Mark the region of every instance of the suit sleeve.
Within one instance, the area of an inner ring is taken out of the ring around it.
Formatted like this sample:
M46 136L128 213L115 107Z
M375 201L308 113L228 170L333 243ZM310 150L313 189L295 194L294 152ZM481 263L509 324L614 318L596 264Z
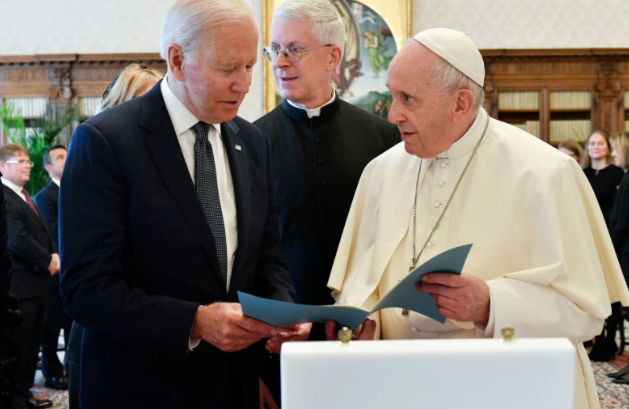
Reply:
M17 255L22 259L35 271L45 274L49 274L48 269L52 258L51 251L47 248L43 246L29 234L22 219L24 210L7 202L7 228L9 245L13 254Z
M625 179L621 184L615 199L614 207L609 221L614 224L610 226L612 241L617 254L621 254L623 248L629 237L629 179Z
M4 193L4 189L0 189L0 308L3 308L7 301L11 282L11 261L8 249L7 220L6 217L6 207Z
M34 197L34 201L36 205L39 210L41 215L45 222L49 233L56 247L58 248L58 213L57 204L49 197L42 192Z
M290 278L290 274L287 270L287 266L280 254L279 243L279 227L277 217L277 208L274 200L270 143L269 139L264 135L267 147L266 158L267 156L267 168L268 212L264 232L261 254L259 259L256 280L256 286L259 294L272 299L283 301L293 302L296 294Z
M116 157L105 137L93 125L81 124L74 133L65 166L59 204L62 273L60 287L67 314L91 332L105 334L109 337L136 347L146 349L175 361L182 361L187 357L190 332L199 304L161 295L149 294L133 285L133 272L124 269L122 260L125 256L129 210L129 189Z

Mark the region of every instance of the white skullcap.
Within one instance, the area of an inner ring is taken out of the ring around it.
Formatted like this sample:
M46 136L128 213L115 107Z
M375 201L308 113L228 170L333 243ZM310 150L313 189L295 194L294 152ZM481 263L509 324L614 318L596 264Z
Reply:
M436 28L423 31L416 35L412 38L422 44L456 68L473 81L482 87L484 86L485 70L483 59L477 47L467 35L461 32L445 28Z

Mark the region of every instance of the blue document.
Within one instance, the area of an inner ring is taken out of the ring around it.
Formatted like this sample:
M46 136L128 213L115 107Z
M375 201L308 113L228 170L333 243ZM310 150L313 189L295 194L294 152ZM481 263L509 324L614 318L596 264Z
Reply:
M378 310L391 307L407 309L424 315L441 323L445 323L445 318L437 310L436 305L428 293L418 291L415 286L421 282L423 275L432 272L460 274L472 245L468 244L443 252L415 269L403 280L383 297L378 302L370 311L357 307L339 305L313 306L278 301L262 298L239 292L238 294L244 315L267 323L277 328L308 322L319 322L323 323L328 320L332 320L355 331L365 319Z

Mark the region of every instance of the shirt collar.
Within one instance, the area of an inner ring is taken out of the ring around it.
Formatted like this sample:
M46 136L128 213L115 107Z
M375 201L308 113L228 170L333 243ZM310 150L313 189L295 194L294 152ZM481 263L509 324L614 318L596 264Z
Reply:
M59 187L60 187L60 181L59 179L51 178L51 179L53 182L54 183Z
M22 190L25 188L19 186L14 183L3 177L1 178L0 178L3 184L8 187L20 196L23 196Z
M435 157L438 159L457 159L467 154L472 152L482 135L489 117L483 108L480 108L477 115L476 119L466 133L458 140L446 150Z
M165 104L176 134L178 136L195 126L200 121L197 117L189 111L173 92L168 84L169 75L167 74L162 81L160 85ZM215 124L211 124L217 131L221 137L220 126Z
M333 90L331 99L329 101L322 105L316 108L308 109L297 105L293 102L287 99L287 102L292 106L299 109L303 110L307 113L308 117L308 118L317 117L321 115L321 109L326 106L334 102L336 98L336 92Z

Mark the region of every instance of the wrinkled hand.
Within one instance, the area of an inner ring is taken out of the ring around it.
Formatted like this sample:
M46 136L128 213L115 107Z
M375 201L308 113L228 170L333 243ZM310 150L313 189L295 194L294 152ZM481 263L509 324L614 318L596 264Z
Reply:
M259 378L259 403L260 409L279 409L270 391L263 381Z
M53 252L52 256L51 261L49 265L48 270L51 276L55 275L56 274L60 271L60 259L58 254Z
M211 344L224 352L232 352L241 350L247 347L263 338L272 337L277 334L276 329L269 325L254 319L243 316L240 304L236 303L215 303L209 305L200 307L195 317L191 333L191 338L196 339L201 339Z
M437 306L438 312L446 318L459 321L470 321L486 327L489 319L490 303L490 293L488 285L482 280L469 274L463 274L459 275L443 273L431 273L424 276L421 283L417 284L417 290L429 293Z
M361 325L354 333L353 340L373 340L375 336L376 327L376 323L374 320L366 319ZM338 341L338 331L336 322L332 320L328 320L326 323L325 328L326 337L328 341Z
M270 352L279 354L281 350L281 345L285 342L303 341L308 338L312 327L312 323L301 323L293 326L277 329L278 332L276 336L270 338L266 345L266 349Z

